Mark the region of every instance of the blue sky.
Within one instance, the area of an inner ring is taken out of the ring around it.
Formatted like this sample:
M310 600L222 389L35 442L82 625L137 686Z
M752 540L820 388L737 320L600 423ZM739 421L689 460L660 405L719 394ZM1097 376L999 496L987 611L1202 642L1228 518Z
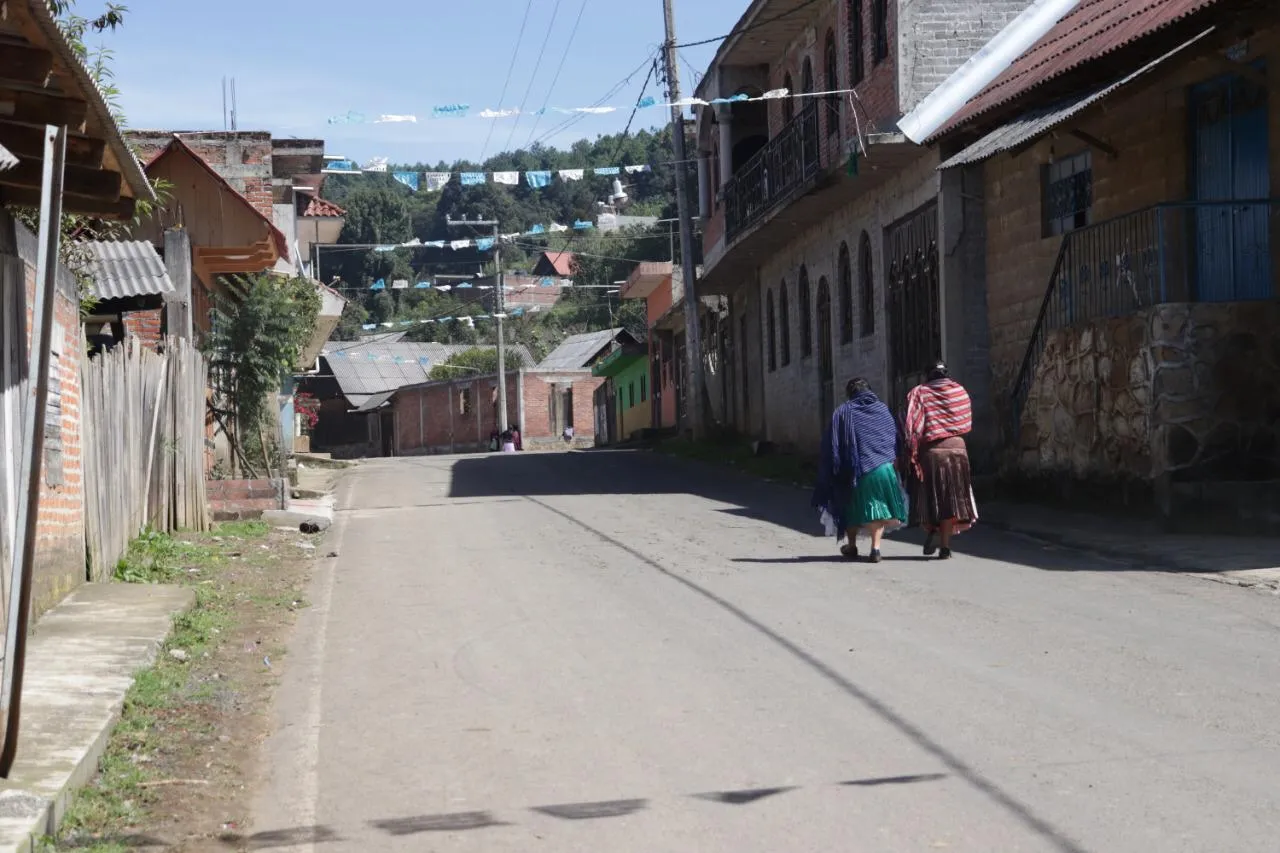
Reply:
M325 138L327 151L362 160L382 155L397 163L480 158L491 125L488 154L528 142L534 119L524 115L512 131L514 119L428 120L433 105L467 102L473 111L497 107L527 5L526 0L474 0L451 3L389 0L343 5L344 13L320 11L329 4L296 0L223 0L214 4L175 0L125 0L129 10L124 26L99 40L115 52L114 69L129 127L222 130L222 77L236 77L239 129L270 131L278 137ZM523 99L545 38L551 34L529 92L526 110L542 106L581 7L583 15L548 105L568 107L592 105L642 63L663 39L662 0L529 0L528 20L502 107L517 107ZM700 40L728 32L746 6L748 0L675 0L678 41ZM644 69L606 103L621 108L613 114L586 117L545 143L565 148L577 139L621 131L640 92ZM681 50L680 83L685 96L714 54L715 44ZM418 115L418 124L330 125L327 118L350 111ZM666 110L640 110L632 128L666 123ZM538 121L536 138L565 118L549 112ZM100 0L78 0L82 14L96 10Z

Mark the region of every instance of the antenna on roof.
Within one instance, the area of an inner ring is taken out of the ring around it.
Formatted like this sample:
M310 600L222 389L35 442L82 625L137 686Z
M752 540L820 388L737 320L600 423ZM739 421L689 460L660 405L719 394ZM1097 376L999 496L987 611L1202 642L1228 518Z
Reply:
M234 76L230 80L230 95L231 99L230 118L230 131L237 131L237 112L236 89L236 82Z
M227 78L225 75L222 79L222 112L224 123L224 131L228 130L227 97Z

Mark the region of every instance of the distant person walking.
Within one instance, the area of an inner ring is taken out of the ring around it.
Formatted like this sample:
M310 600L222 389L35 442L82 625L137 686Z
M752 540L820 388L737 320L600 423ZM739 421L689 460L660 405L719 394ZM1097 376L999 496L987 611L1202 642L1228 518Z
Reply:
M945 364L939 361L930 371L925 382L912 389L907 395L904 430L907 462L919 485L916 498L921 523L927 533L923 554L930 556L937 552L941 559L951 558L951 537L969 529L978 519L965 437L972 429L972 411L970 398L964 387L952 379Z
M841 548L841 555L853 560L859 556L856 538L860 530L867 532L872 540L869 561L875 563L881 561L881 544L884 531L907 522L907 507L895 466L899 448L897 426L890 409L873 393L866 379L854 378L845 386L849 400L838 408L824 434L818 481L813 500L815 506L825 507L836 523L838 539L847 535L848 542Z

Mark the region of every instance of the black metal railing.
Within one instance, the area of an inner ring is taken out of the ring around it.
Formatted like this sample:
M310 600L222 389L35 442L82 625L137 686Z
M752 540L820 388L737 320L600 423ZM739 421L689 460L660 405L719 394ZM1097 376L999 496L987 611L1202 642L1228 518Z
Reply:
M1268 299L1277 296L1271 257L1271 237L1280 216L1280 199L1164 203L1091 225L1064 235L1028 346L1012 391L1013 434L1017 436L1026 399L1048 336L1058 330L1108 317L1121 317L1154 305L1169 302L1220 302Z
M811 98L804 108L781 129L779 133L745 163L724 186L726 241L731 242L745 230L758 222L793 192L815 176L821 169L821 142L819 117L820 101Z

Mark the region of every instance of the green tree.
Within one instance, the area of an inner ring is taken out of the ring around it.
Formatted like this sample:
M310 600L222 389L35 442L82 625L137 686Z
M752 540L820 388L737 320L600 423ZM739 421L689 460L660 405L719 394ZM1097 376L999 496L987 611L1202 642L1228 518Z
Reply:
M210 405L231 444L233 455L250 477L273 468L265 435L272 410L268 398L279 390L282 377L295 369L298 357L314 331L322 299L310 281L304 278L285 279L263 274L229 282L236 299L218 299L211 331L203 344L209 361L213 398ZM259 457L264 467L258 467Z
M429 374L430 380L442 379L463 378L471 376L494 374L498 373L498 358L496 349L483 349L477 348L464 351L453 356L443 363L433 367ZM504 353L508 371L519 369L524 366L521 355L509 349Z

